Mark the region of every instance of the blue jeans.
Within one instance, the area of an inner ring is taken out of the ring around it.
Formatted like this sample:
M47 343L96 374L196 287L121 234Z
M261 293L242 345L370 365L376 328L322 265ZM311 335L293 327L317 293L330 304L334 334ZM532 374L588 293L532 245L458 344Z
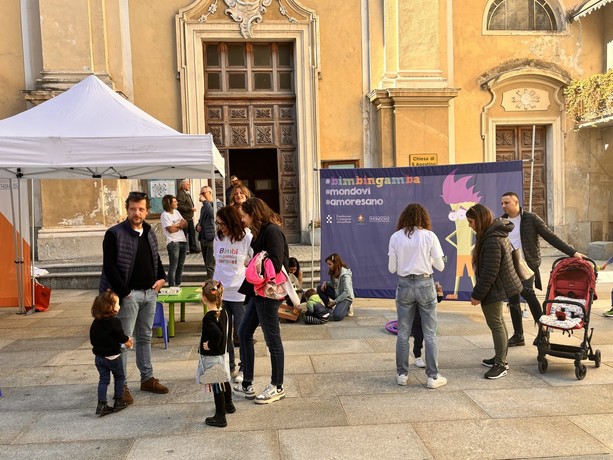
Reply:
M245 306L243 318L239 327L240 350L243 368L244 381L253 383L255 351L254 353L253 335L256 329L260 324L271 358L271 385L282 385L284 376L284 351L281 339L278 311L281 301L253 295Z
M348 299L340 302L335 305L332 311L331 319L335 321L341 321L346 317L353 300L348 300ZM333 289L328 282L323 290L320 284L317 288L317 292L326 307L330 299L334 300L337 296L334 289Z
M187 242L171 242L167 245L167 249L169 258L169 263L168 280L169 286L177 286L181 285L183 269L185 261L187 249Z
M207 241L200 239L200 245L204 264L206 272L206 279L213 279L214 269L215 269L214 246L214 240Z
M226 311L230 322L230 326L227 333L228 338L227 342L228 346L229 359L230 369L232 370L236 367L235 358L235 349L233 337L233 331L238 330L238 326L241 324L244 313L243 301L222 301L222 306ZM242 358L238 358L242 361Z
M437 339L436 335L437 323L437 313L436 309L437 303L436 291L433 278L415 277L408 276L399 277L396 294L396 304L398 320L398 332L396 348L396 358L397 374L408 375L409 369L409 337L416 310L419 311L425 344L426 373L428 377L436 378L438 374L437 349Z
M110 360L105 357L95 355L95 364L99 373L98 396L98 401L107 401L107 390L110 383L110 376L112 372L114 380L114 398L118 399L123 397L125 380L125 373L120 355L117 359Z
M121 321L123 330L126 335L133 338L136 358L136 363L141 375L141 383L153 377L153 370L151 362L151 348L152 328L156 306L157 294L152 288L145 290L132 290L129 296L122 298L120 302L121 307L117 316ZM130 349L122 348L122 358L125 375L127 376L128 355L133 352Z

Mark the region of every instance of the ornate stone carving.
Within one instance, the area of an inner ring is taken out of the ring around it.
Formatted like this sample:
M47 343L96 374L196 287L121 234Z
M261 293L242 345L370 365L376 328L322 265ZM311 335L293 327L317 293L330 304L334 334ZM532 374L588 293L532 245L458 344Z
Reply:
M286 213L294 213L298 212L297 206L298 202L297 195L295 194L284 194L283 197L284 206L283 207L283 212Z
M216 146L222 146L223 144L223 131L222 126L209 126L210 133L211 133L213 137L213 141Z
M247 118L247 109L245 108L232 108L230 111L230 119L235 119L246 120Z
M248 132L246 126L232 126L231 128L232 134L231 143L234 145L238 144L242 145L246 145L248 143L247 138L248 140Z
M513 143L513 137L512 132L508 131L502 131L496 133L496 144L497 146L504 145L512 145Z
M258 119L272 119L272 108L268 107L256 107L255 110L255 118Z
M501 104L505 111L509 112L516 111L542 111L547 110L550 104L548 91L532 88L523 88L504 92L503 95Z
M282 152L282 165L281 165L283 174L284 173L295 173L295 172L294 152Z
M221 120L222 118L222 109L220 108L209 108L209 114L208 112L209 119L214 120Z
M296 189L297 187L297 180L296 176L285 176L283 177L282 178L281 185L281 189L282 191L286 191L288 189Z
M283 229L287 232L292 233L298 231L298 219L295 217L287 217L287 216L283 218Z
M207 19L209 15L214 14L217 10L217 6L218 0L214 0L212 4L208 7L207 12L206 14L202 14L198 19L198 22L202 23L206 22Z
M252 33L253 25L262 22L262 14L266 12L266 7L270 6L273 0L255 0L251 1L245 0L223 0L228 7L224 12L228 15L235 21L239 23L241 35L246 39L252 38Z
M280 114L280 119L285 120L291 120L295 117L293 117L294 114L293 107L281 107L279 108Z
M280 127L281 131L281 143L287 145L294 145L293 126L282 126Z
M272 137L272 126L256 126L256 144L273 144Z

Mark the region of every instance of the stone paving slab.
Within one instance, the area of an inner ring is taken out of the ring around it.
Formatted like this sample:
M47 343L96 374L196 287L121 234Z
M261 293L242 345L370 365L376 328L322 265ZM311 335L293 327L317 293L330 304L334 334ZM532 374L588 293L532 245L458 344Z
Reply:
M226 431L212 429L202 424L202 429L207 434L199 433L192 433L180 436L164 436L140 438L135 440L126 459L131 460L162 458L175 458L179 459L190 458L217 460L225 460L235 458L250 460L276 460L280 458L280 449L277 431L272 430L266 431L251 431L242 433L238 436L229 437Z
M488 418L487 414L464 393L457 391L438 391L445 387L434 390L429 390L424 386L411 384L405 387L398 387L396 392L387 394L353 395L340 396L340 399L350 425L376 424L387 423L413 423L423 421L463 420Z
M609 385L592 385L588 387L536 387L528 391L521 388L481 390L464 390L467 395L492 418L546 417L587 414L598 414L613 413L613 387ZM510 404L511 401L521 401L521 404Z
M609 453L607 446L577 427L567 417L549 417L547 418L513 418L501 420L489 419L431 422L414 424L415 430L435 458L448 459L456 458L473 459L541 458L545 456L558 457L579 457ZM511 405L507 399L507 405Z
M282 457L297 460L304 460L336 458L341 459L373 459L378 458L391 460L396 459L427 459L432 458L422 441L410 424L383 424L381 425L369 425L341 427L282 430L279 434L279 440Z
M46 443L43 450L39 444L0 445L0 458L4 458L14 460L52 460L72 458L77 459L102 460L126 458L132 447L133 440L115 440L111 443L106 440L96 440L85 442Z

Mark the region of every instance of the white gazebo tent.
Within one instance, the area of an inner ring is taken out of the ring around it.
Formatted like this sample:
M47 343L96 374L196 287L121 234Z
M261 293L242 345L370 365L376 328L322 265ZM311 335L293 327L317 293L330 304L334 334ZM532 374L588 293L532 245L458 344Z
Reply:
M197 135L183 134L167 126L134 105L115 92L96 77L92 75L60 95L33 108L0 122L0 178L11 179L11 193L21 179L113 178L118 179L158 179L207 178L214 184L215 174L224 175L224 160L215 146L211 134ZM23 270L23 262L16 253L15 265ZM22 234L19 228L14 228L15 238ZM17 253L22 246L16 241L15 246Z

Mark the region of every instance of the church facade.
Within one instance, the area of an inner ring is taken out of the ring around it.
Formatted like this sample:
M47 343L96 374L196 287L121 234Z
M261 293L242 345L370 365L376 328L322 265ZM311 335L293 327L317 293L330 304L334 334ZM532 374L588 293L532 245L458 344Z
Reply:
M384 167L524 160L524 199L563 238L585 252L590 241L613 239L613 111L611 106L588 124L567 116L564 89L571 81L602 73L613 66L613 4L607 0L419 0L195 0L26 0L3 3L0 18L5 37L0 46L0 118L6 118L53 97L93 73L142 109L182 133L211 133L226 162L226 175L234 174L281 215L289 242L305 241L310 220L318 218L316 169L332 167ZM128 190L153 190L150 181L92 180L40 180L34 185L38 259L48 260L100 254L104 229L125 217L121 204ZM195 200L204 179L190 177ZM179 184L165 183L162 189L173 192ZM218 192L223 194L223 182L217 183Z

